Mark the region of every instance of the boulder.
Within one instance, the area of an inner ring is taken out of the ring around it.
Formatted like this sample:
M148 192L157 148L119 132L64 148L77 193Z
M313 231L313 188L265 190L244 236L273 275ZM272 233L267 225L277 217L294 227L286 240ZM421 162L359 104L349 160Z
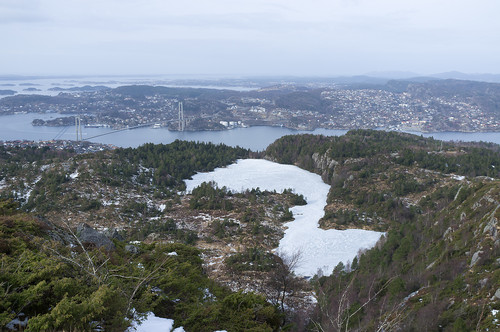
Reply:
M474 253L471 260L470 266L471 268L479 261L480 257L480 255L484 252L482 251L478 251Z
M104 235L111 239L115 239L119 241L125 241L125 240L121 234L120 234L116 228L110 228L103 232Z
M80 223L77 227L77 230L76 234L80 241L84 244L89 244L99 248L103 247L107 250L114 250L115 247L112 241L106 236L90 226L84 223Z

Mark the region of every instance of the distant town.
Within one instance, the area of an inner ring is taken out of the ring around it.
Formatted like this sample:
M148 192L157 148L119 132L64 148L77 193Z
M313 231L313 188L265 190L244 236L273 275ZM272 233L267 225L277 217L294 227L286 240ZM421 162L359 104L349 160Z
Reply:
M74 126L76 116L84 126L120 129L141 126L163 127L172 130L198 131L203 130L226 130L239 127L256 126L277 126L301 130L313 130L317 128L336 129L379 129L430 132L452 131L473 132L500 131L500 84L457 80L430 80L425 82L392 81L382 84L364 84L334 85L323 87L293 83L276 85L248 91L196 88L174 88L159 86L138 85L124 86L112 89L104 86L84 87L61 92L56 96L30 95L21 94L0 99L0 114L9 114L35 112L42 113L58 113L63 116L50 120L34 119L33 126Z

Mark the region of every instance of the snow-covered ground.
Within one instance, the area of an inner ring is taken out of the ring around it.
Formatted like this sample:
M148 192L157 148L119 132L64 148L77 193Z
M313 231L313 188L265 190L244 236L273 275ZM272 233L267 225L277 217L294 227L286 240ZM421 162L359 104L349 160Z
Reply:
M143 321L139 323L137 322L133 322L131 327L127 329L127 332L185 332L184 327L179 327L173 330L174 320L166 318L157 317L153 313L149 312ZM215 332L228 332L224 330L214 331Z
M329 275L338 263L352 261L360 249L373 247L383 233L361 230L323 230L318 227L318 221L324 214L329 186L323 182L320 176L291 165L280 164L260 159L244 159L237 162L225 168L219 168L209 173L197 173L192 180L185 180L188 193L203 182L214 181L221 187L225 186L230 190L239 192L244 190L258 187L263 190L271 190L281 191L292 187L296 193L301 194L307 199L307 205L292 207L295 220L286 224L288 228L277 249L281 254L290 255L300 253L301 259L294 271L297 275L312 276L321 269L324 275Z
M180 327L172 331L174 323L174 320L155 316L153 313L148 313L146 318L140 323L134 322L131 327L126 332L152 332L156 331L161 332L159 331L166 332L184 332L184 328Z

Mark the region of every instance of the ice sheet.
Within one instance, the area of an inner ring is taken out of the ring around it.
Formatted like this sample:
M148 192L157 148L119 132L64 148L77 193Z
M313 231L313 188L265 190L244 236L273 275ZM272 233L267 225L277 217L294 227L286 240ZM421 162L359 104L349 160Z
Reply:
M280 164L261 159L245 159L223 168L219 168L209 173L197 173L192 180L185 180L188 193L203 182L214 181L221 187L225 186L231 190L239 192L257 187L263 190L271 190L281 191L292 187L296 193L301 194L307 199L307 205L292 207L295 220L286 224L288 228L279 244L278 251L287 255L292 255L299 252L301 257L300 264L293 270L296 274L304 276L312 276L317 273L320 268L325 275L330 274L335 266L340 262L346 263L354 258L360 249L373 247L383 233L371 231L353 229L349 230L323 230L318 227L319 220L324 214L329 186L323 182L320 176L291 165Z

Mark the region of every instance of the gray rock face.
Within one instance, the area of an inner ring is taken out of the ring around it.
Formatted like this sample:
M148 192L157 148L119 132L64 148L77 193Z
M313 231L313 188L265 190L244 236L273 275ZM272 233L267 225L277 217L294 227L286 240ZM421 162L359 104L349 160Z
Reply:
M494 296L498 299L500 299L500 288L498 289L496 290L498 291L496 291Z
M470 267L472 267L477 263L480 258L480 255L484 252L482 251L478 251L474 253L471 260Z
M498 238L498 233L497 228L498 220L494 217L493 216L485 227L484 226L483 233L489 233L494 239Z
M111 239L115 239L119 241L125 241L125 239L119 233L117 229L115 228L110 228L103 232L104 235Z
M446 240L450 242L451 242L453 238L452 239L452 234L451 234L453 231L451 227L447 227L449 228L444 232L443 237Z
M338 161L332 159L325 155L320 155L317 152L312 155L313 162L314 160L315 167L320 169L323 170L330 168L332 168L340 163L336 162Z
M80 223L77 227L77 231L76 235L83 244L88 244L93 245L99 248L103 247L107 250L114 250L115 246L111 240L103 234L99 232L85 223Z

